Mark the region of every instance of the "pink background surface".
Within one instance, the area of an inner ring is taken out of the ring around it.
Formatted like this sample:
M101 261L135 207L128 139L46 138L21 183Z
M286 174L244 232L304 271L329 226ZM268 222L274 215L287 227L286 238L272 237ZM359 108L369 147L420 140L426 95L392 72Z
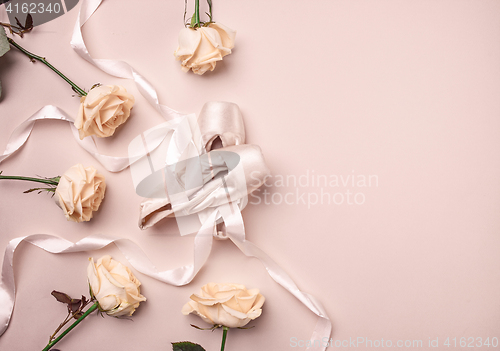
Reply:
M333 322L333 341L361 338L376 340L422 340L427 351L429 339L438 339L441 350L446 337L500 338L500 235L500 157L500 1L244 1L214 0L214 19L238 31L235 51L204 77L183 73L173 55L182 21L184 1L105 1L83 30L92 57L122 59L144 74L157 89L161 102L181 111L198 113L205 101L222 100L238 103L245 118L248 142L260 145L274 176L266 189L276 202L249 205L244 211L247 238L262 248L292 276L300 288L321 300ZM207 264L189 286L175 288L137 273L148 301L139 308L131 321L91 316L57 346L62 350L170 350L169 342L189 340L202 344L207 350L219 350L221 332L196 331L189 324L205 325L196 316L183 317L179 311L190 295L206 282L236 282L259 288L267 298L262 316L252 323L253 330L230 330L226 351L302 349L290 347L290 338L309 339L317 318L269 277L260 262L246 258L231 242L216 242ZM26 146L0 166L7 175L57 176L74 164L94 165L108 180L107 196L98 214L87 224L68 223L47 195L22 194L30 183L0 181L0 248L16 237L37 233L55 234L73 242L95 233L130 238L139 244L161 270L191 263L193 237L180 237L174 221L164 222L145 232L137 227L139 198L134 191L129 171L111 174L76 144L66 122L38 122ZM54 288L76 296L87 293L86 270L87 258L109 254L125 263L123 255L113 246L94 252L56 256L23 243L15 257L17 300L10 327L0 339L0 350L41 350L66 312L49 294ZM109 140L98 141L103 153L125 156L128 144L138 133L163 122L131 82L109 76L78 57L69 44L78 8L37 28L19 43L41 55L87 90L96 82L123 85L138 99L131 119ZM4 148L13 129L44 105L53 104L75 116L79 102L65 83L41 63L32 64L14 49L0 60L0 77L5 91L0 103L0 148ZM378 185L324 187L324 193L363 193L364 204L328 204L280 203L278 196L297 191L313 198L322 194L319 186L279 187L277 175L298 177L307 173L328 176L377 175ZM376 349L362 344L360 350Z

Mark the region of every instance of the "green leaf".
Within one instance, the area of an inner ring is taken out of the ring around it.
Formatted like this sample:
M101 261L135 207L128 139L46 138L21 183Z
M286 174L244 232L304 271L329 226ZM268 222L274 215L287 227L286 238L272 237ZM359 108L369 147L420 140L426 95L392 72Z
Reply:
M4 27L2 26L0 26L0 57L10 50L10 45L7 39L6 33Z
M196 18L194 13L191 19L190 27L193 28L194 28L194 27L196 23Z
M206 350L202 347L200 345L185 341L186 342L182 342L172 343L173 351L204 351Z

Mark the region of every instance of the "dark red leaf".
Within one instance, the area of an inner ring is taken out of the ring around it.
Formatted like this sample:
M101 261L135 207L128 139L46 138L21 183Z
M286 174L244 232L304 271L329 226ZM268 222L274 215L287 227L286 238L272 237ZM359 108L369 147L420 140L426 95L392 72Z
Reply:
M24 26L22 25L17 17L15 17L16 22L18 26L22 29L24 29Z
M55 297L57 301L58 301L65 304L71 304L72 300L67 294L60 292L53 290L55 291L52 291L51 295Z
M30 13L29 15L29 12L26 18L25 26L24 27L26 31L30 31L33 27L33 19Z
M72 313L73 313L77 312L80 308L82 304L81 305L81 300L77 299L78 300L71 300L73 301L69 304L68 305L68 310Z
M205 351L205 349L198 344L197 344L190 342L184 341L186 342L180 342L172 343L172 345L173 351Z

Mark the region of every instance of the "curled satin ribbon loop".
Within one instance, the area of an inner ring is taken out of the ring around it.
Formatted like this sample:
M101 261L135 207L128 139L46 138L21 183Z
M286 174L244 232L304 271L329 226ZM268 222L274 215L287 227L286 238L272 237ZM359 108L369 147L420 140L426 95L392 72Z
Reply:
M79 56L108 74L119 78L132 79L140 92L157 110L166 120L175 119L186 115L166 106L160 104L156 90L148 80L127 63L123 61L107 59L96 59L92 58L85 44L81 29L88 20L99 7L103 0L85 0L81 2L80 10L73 32L71 42L71 46Z
M0 162L1 162L10 156L23 146L28 139L37 120L49 119L54 120L62 120L70 123L75 121L71 117L56 107L51 105L47 105L42 108L17 127L11 135L7 143L6 149L0 157Z
M211 247L211 227L207 226L195 240L196 247L194 265L186 266L164 271L159 271L138 245L128 239L111 237L100 235L91 235L75 243L53 235L45 234L36 234L12 239L6 247L0 279L0 337L6 330L10 322L15 302L15 296L16 290L13 263L15 251L22 242L27 242L52 254L59 254L80 252L98 250L114 243L125 256L128 262L138 271L159 281L176 286L187 284L203 265L208 257Z
M138 160L145 156L147 152L133 154L126 157L118 157L101 154L98 150L97 146L96 137L92 136L80 140L78 131L74 124L74 119L61 109L52 105L46 105L36 112L14 130L9 139L5 150L0 157L0 163L20 149L27 141L37 121L48 120L60 120L69 123L76 142L102 164L104 168L111 172L119 172L125 169ZM150 137L148 138L149 150L155 150L163 141L167 137L167 133L150 133ZM170 124L174 124L185 117L174 120L170 120Z

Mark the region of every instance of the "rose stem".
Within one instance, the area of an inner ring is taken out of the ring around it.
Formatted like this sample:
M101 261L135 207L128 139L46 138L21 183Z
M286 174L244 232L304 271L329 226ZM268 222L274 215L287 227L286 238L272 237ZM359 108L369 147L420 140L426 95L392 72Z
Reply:
M36 178L17 176L6 176L0 175L0 179L19 180L30 181L42 183L57 186L59 182L51 179L46 179Z
M53 66L43 57L38 56L28 51L22 47L12 39L8 38L9 43L18 49L31 59L33 60L37 60L41 62L50 68L68 83L72 86L73 89L79 94L83 96L86 96L87 94L84 90L79 87L63 74Z
M199 28L200 26L200 22L199 5L199 0L195 0L195 18L196 24Z
M229 328L225 326L223 326L223 334L222 338L221 351L224 351L227 335L227 330L228 332Z
M55 339L47 344L47 346L41 351L47 351L49 350L56 344L78 324L98 307L98 302L95 302L81 317L70 326L63 332L62 332L60 336Z

